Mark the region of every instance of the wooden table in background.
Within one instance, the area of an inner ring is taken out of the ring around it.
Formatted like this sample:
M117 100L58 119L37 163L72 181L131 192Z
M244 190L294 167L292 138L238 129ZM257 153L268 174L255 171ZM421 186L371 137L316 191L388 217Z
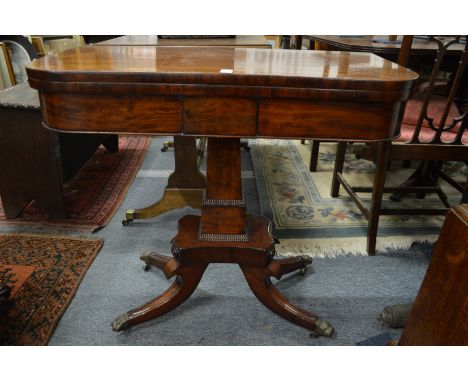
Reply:
M149 219L171 210L188 206L195 208L201 207L205 185L205 177L199 170L197 158L199 154L195 137L174 136L175 170L170 176L162 198L148 207L127 210L125 218L122 222L125 226L136 219ZM219 47L237 47L271 49L270 45L264 36L237 36L229 38L160 38L156 35L133 35L129 36L123 36L94 44L101 46L154 46Z
M94 45L105 46L181 46L216 47L214 46L226 47L231 46L235 47L254 48L272 48L264 36L258 35L243 35L227 38L160 38L156 35L130 35L128 36L123 36L100 42Z
M390 40L389 36L383 35L369 35L357 36L335 35L309 35L302 37L315 42L317 50L338 50L358 52L369 52L377 54L392 54L398 56L401 46L402 36L397 36L395 41ZM417 55L433 55L438 48L437 43L433 42L426 38L415 36L412 46L412 54ZM464 44L454 44L448 50L456 53L464 48Z
M235 263L239 265L253 293L266 307L288 320L311 330L318 335L332 336L333 328L328 322L288 301L270 281L270 277L280 278L285 274L305 267L309 261L304 256L275 260L275 245L270 233L270 222L262 216L247 216L241 183L240 138L249 137L324 139L385 142L394 136L400 110L417 75L411 71L370 54L361 53L202 47L196 48L185 47L135 46L127 47L91 46L36 60L27 66L30 85L39 90L44 124L52 129L73 132L96 132L208 137L206 191L199 216L188 215L179 220L178 232L172 241L172 256L163 256L156 253L144 254L143 260L162 269L167 277L177 276L167 291L149 302L118 317L112 324L114 330L119 331L165 314L184 302L195 290L207 266L211 263ZM229 75L224 69L233 70Z

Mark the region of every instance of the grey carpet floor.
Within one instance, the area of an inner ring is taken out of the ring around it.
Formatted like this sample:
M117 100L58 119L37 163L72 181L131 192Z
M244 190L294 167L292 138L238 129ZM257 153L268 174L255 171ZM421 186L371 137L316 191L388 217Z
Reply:
M305 275L291 274L276 282L277 288L294 303L315 313L335 327L336 332L332 338L310 338L307 330L288 322L269 311L251 293L237 265L214 264L209 266L198 288L189 300L170 313L122 333L116 333L111 330L111 321L123 312L143 304L165 290L171 284L157 268L144 273L139 256L143 251L153 250L166 254L170 254L170 240L176 234L177 220L186 214L198 214L197 210L186 207L147 221L137 221L126 227L121 225L126 209L142 207L151 204L162 196L167 177L174 166L172 152L162 153L160 149L163 139L153 139L150 150L140 171L119 210L107 226L95 234L106 241L103 248L88 271L68 309L63 316L51 340L49 345L307 345L352 345L372 336L387 332L394 338L398 338L402 331L382 327L376 320L377 315L387 304L406 303L414 299L428 264L427 255L431 248L418 247L408 251L371 257L351 256L315 260ZM258 199L249 154L243 151L243 187L250 213L259 214ZM29 228L5 227L1 231L36 232Z

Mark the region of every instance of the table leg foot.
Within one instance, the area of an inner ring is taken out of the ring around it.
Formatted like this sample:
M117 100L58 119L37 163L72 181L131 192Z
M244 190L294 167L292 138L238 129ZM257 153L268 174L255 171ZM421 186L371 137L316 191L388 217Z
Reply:
M173 284L162 294L144 305L121 315L114 320L112 324L112 329L118 332L129 328L135 325L140 324L167 313L180 305L193 293L200 281L207 266L207 264L192 266L179 266L175 259L171 259L164 268L167 278L177 274L177 277ZM174 268L171 270L168 268Z
M138 209L131 209L126 211L126 218L121 223L126 226L135 219L148 219L153 218L171 210L186 207L184 206L189 206L193 208L200 208L202 201L204 189L166 189L162 198L157 202L144 208Z
M124 313L115 319L112 323L112 327L113 331L119 332L124 330L130 327L129 322L129 317L128 313Z
M162 270L164 270L167 266L171 259L173 259L172 257L159 254L155 252L147 252L140 256L140 260L145 261L145 266L143 270L148 271L152 265Z
M271 271L270 275L278 279L278 280L284 275L295 271L299 269L302 276L306 273L307 266L312 263L312 258L304 256L297 256L293 257L284 259L279 259L271 261L267 268Z
M306 328L312 330L315 335L331 337L334 331L333 327L327 322L321 319L316 315L292 304L284 297L270 281L271 271L267 268L263 268L243 265L239 265L247 281L250 288L256 297L268 308L275 313L288 320L296 324Z

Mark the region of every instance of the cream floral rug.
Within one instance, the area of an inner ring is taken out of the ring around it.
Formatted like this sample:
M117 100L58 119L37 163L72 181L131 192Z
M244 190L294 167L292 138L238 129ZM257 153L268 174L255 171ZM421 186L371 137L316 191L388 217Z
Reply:
M339 198L331 198L330 193L332 174L335 159L336 143L321 143L319 156L318 169L316 173L309 172L310 144L302 144L297 140L276 140L260 139L251 142L251 153L262 214L271 220L273 225L273 234L282 242L277 247L278 253L286 256L301 253L314 257L333 257L339 255L366 254L367 220L341 187ZM408 249L415 242L435 242L444 219L442 216L415 216L381 216L377 241L377 253L384 253L389 250ZM371 161L355 159L356 145L348 145L344 174L352 185L372 186L374 166ZM383 203L390 207L409 206L414 207L431 205L439 207L443 206L436 195L430 195L423 199L417 199L410 194L402 202L396 203L389 200L390 194L385 194ZM385 185L399 185L411 174L414 169L403 168L401 162L393 162ZM466 166L456 162L448 162L446 171L466 179ZM460 201L461 194L445 183L442 187L449 197L449 201L454 204ZM370 194L362 194L366 201L370 202Z

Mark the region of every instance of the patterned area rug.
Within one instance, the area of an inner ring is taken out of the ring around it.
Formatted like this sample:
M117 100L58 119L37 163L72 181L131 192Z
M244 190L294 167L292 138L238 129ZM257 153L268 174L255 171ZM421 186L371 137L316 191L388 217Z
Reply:
M323 257L352 254L366 254L367 220L341 187L339 198L331 198L330 193L333 166L335 161L336 143L321 143L317 173L309 173L310 144L302 145L300 141L272 140L262 139L251 142L251 152L262 214L272 221L274 235L282 241L277 247L278 253L286 256L301 253L316 257ZM377 252L383 253L392 249L408 249L415 242L434 242L437 238L444 218L440 216L381 216L377 241ZM348 145L344 174L351 184L372 186L374 166L370 161L356 159L352 146ZM404 169L401 163L392 163L391 169L387 176L387 185L399 185L410 175L413 169ZM410 196L397 204L413 207L427 205L442 206L437 196L432 195L420 200ZM445 170L453 175L466 177L467 167L460 163L448 162ZM449 197L450 202L455 204L460 202L460 193L449 186L441 185ZM395 203L388 200L389 194L384 194L384 204L390 204L395 208ZM370 203L370 194L362 194L366 201Z
M12 297L0 315L0 345L46 345L61 317L71 301L82 279L102 246L102 240L98 239L74 238L54 236L17 234L1 234L0 239L0 281L12 287Z
M41 227L52 227L58 229L67 229L92 231L94 232L105 226L110 220L119 207L140 167L152 138L141 136L121 136L119 140L119 153L110 153L101 146L76 175L64 187L65 202L68 213L68 217L64 220L49 220L42 214L34 201L29 204L18 218L7 220L0 202L0 225L23 225Z

